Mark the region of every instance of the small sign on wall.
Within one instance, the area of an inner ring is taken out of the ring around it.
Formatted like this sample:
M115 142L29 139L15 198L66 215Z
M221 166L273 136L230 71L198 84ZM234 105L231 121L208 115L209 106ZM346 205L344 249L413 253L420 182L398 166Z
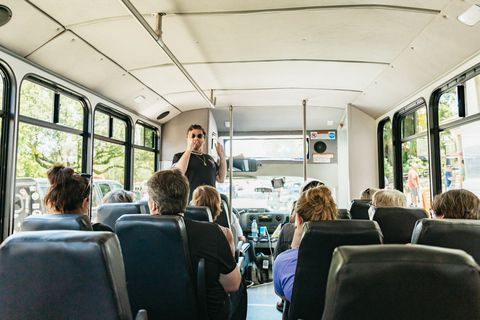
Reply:
M328 140L335 139L335 131L312 131L310 134L310 138L313 140Z
M313 153L313 163L330 163L334 156L334 154L332 153Z

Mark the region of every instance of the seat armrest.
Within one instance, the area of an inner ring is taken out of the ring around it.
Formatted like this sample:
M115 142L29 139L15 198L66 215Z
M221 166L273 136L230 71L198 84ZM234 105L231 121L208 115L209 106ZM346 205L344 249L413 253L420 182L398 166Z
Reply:
M148 315L146 310L142 309L140 310L139 310L135 318L135 320L148 320Z

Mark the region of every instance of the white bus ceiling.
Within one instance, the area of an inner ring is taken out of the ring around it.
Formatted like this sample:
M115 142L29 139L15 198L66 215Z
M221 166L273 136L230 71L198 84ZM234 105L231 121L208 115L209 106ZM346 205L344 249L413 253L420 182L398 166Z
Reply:
M155 23L152 13L165 12L162 38L208 96L212 88L217 101L214 113L220 131L225 131L226 109L229 105L235 106L235 131L262 130L300 130L302 125L298 112L303 99L308 100L308 107L315 107L308 118L307 129L333 129L337 127L347 105L351 104L375 119L406 98L480 50L480 26L468 27L456 18L478 1L336 1L189 1L185 0L165 1L132 0L132 3L153 28ZM181 112L209 107L207 103L131 15L119 0L33 0L29 1L3 0L13 13L11 21L0 28L1 46L91 89L153 120L166 110L171 113L159 123L165 123ZM133 99L141 94L147 99L138 105ZM326 120L334 120L332 127L326 124ZM255 121L250 121L252 112L256 114Z

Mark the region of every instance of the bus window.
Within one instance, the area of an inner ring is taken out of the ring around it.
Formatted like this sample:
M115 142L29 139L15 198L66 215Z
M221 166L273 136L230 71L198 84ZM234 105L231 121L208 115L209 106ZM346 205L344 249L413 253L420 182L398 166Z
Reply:
M407 204L415 206L422 207L428 211L430 208L430 191L429 168L428 140L427 135L427 127L426 106L424 105L402 116L401 120L401 153L402 165L403 189L407 197Z
M135 199L136 201L147 198L146 189L146 183L156 170L156 155L155 142L157 138L156 132L151 128L136 122L135 129L134 160L134 183Z
M127 123L123 120L98 110L95 113L94 143L94 154L93 169L94 177L98 179L107 179L117 181L123 185L125 180L126 146L126 139ZM97 135L97 129L99 132Z
M43 203L44 190L49 185L45 174L56 162L72 168L77 172L82 172L83 144L83 138L84 106L80 99L76 100L70 97L66 97L50 88L25 79L21 85L20 102L20 113L18 131L17 169L16 174L14 226L14 230L18 231L24 218L31 214L42 214L46 212ZM54 116L57 111L59 116Z

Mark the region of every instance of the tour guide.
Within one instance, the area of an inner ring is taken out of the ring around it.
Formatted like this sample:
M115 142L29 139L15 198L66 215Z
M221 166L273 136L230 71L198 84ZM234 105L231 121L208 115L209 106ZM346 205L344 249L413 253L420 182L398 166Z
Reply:
M190 126L187 132L187 147L185 151L175 154L173 158L172 165L181 170L187 176L190 186L189 202L192 198L193 191L199 186L204 185L209 185L215 188L215 181L224 182L227 167L225 153L223 147L218 143L215 144L216 152L220 159L218 165L210 155L202 153L202 149L206 139L205 130L199 125L195 124Z

